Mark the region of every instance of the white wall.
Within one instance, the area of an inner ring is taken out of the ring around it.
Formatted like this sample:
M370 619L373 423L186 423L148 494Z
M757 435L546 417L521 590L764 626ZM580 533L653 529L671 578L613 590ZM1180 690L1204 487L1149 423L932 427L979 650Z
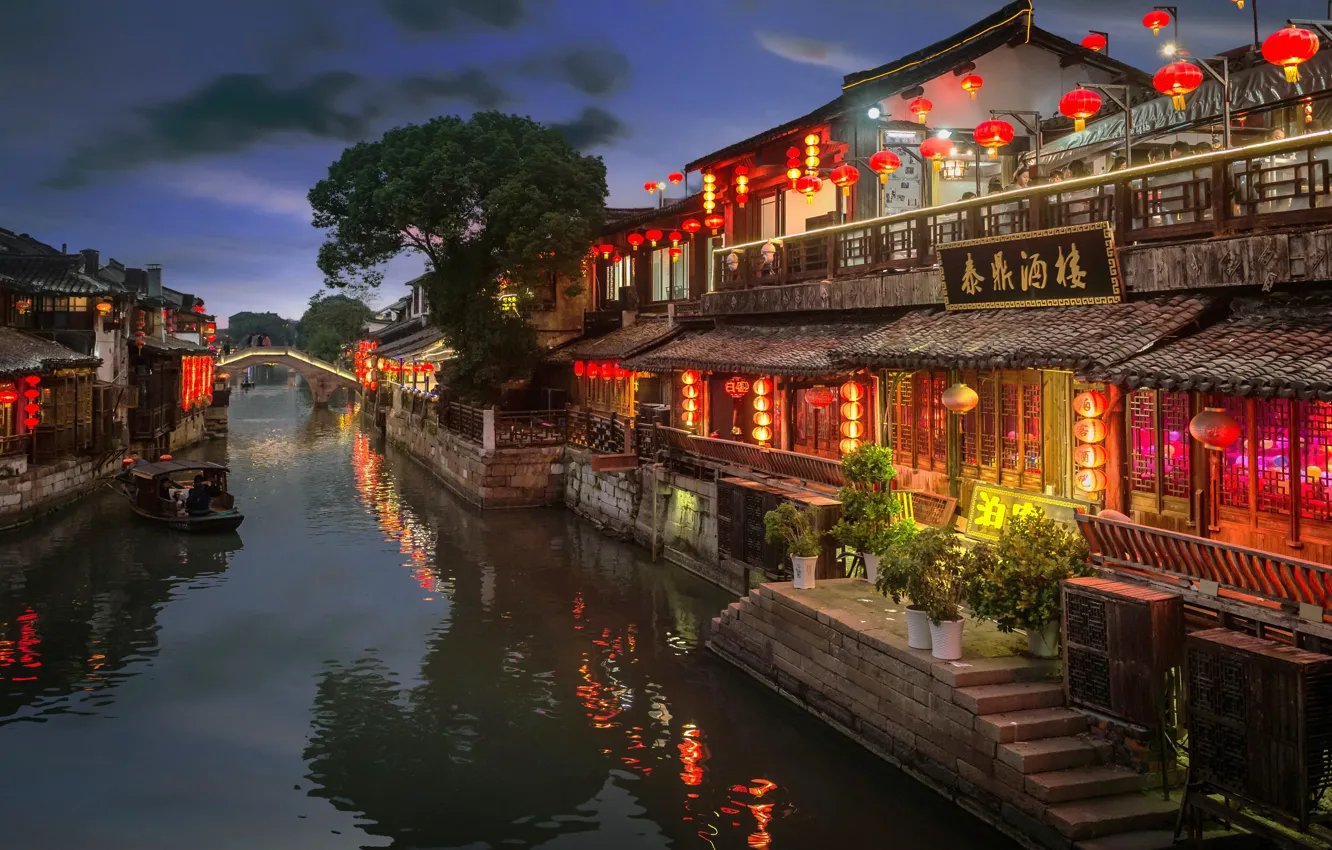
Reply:
M836 210L838 187L825 177L820 192L813 196L813 203L808 203L805 194L787 190L785 200L786 227L784 236L806 232L806 219L823 215Z

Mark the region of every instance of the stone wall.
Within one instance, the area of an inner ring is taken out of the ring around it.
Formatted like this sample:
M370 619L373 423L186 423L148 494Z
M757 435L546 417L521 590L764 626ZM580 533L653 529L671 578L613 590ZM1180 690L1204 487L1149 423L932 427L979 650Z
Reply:
M405 451L429 469L453 491L474 505L485 508L516 508L558 504L564 489L563 447L504 448L488 452L480 445L441 428L433 417L413 415L399 405L387 412L385 434L387 441Z
M194 410L183 416L176 428L172 430L168 436L169 453L173 454L203 440L205 436L205 414L203 410Z
M101 484L101 479L119 470L119 457L113 458L98 466L98 458L81 457L65 459L31 466L25 457L13 457L0 460L0 529L28 521L39 515L62 506L90 492Z
M205 410L204 421L204 432L206 437L210 438L225 437L229 430L229 419L228 415L229 407L225 405L211 406Z

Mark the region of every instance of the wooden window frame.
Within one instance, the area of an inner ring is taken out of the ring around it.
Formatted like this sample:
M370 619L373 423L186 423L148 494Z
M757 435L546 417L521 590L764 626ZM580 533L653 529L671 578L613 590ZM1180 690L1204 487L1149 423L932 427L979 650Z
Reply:
M1191 517L1191 497L1167 494L1165 486L1166 476L1166 401L1167 395L1184 396L1188 403L1185 426L1197 407L1192 395L1152 389L1139 389L1125 393L1125 412L1124 419L1125 443L1130 473L1126 482L1131 510L1160 514L1167 514L1187 519ZM1133 397L1141 393L1148 394L1151 400L1151 436L1153 449L1151 490L1134 489L1135 478L1132 474L1135 459L1138 455L1138 446L1134 439L1131 405ZM1186 480L1193 481L1194 465L1189 454L1192 450L1192 442L1187 437L1183 442L1187 465Z

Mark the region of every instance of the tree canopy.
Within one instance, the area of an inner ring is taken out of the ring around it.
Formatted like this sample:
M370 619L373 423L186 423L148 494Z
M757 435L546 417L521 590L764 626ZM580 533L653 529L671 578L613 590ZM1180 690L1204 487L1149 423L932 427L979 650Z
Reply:
M269 336L273 345L282 346L293 344L296 337L296 322L283 318L276 313L268 312L260 313L245 311L231 315L228 319L228 326L226 330L228 338L237 343L254 334L260 334Z
M297 344L301 349L318 358L336 363L341 355L343 347L359 338L365 323L374 312L361 301L341 294L331 295L317 294L309 301L309 306L299 322Z
M536 288L581 277L581 260L605 220L606 170L600 158L581 155L558 132L523 117L483 111L466 120L452 115L391 130L380 140L349 147L309 194L316 227L326 230L327 240L319 249L318 264L331 288L380 284L383 264L406 252L426 258L431 320L444 331L457 356L447 379L456 390L479 397L495 393L503 382L528 373L538 354L535 332L520 316Z

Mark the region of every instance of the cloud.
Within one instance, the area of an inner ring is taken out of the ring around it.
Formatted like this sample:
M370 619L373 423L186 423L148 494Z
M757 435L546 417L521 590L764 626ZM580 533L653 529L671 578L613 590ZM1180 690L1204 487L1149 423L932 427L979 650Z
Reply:
M872 67L875 63L852 53L838 43L760 30L755 32L755 37L762 48L778 56L794 62L826 67L846 73Z
M528 0L380 0L383 10L398 28L408 33L425 34L452 33L479 25L504 30L515 29L525 22L529 14Z
M161 182L183 196L215 201L232 206L243 207L274 215L292 217L308 223L312 215L305 188L295 188L272 183L241 172L223 169L191 169L169 171L162 176Z
M467 103L477 109L484 110L496 109L511 100L511 94L493 78L491 74L476 68L461 71L409 77L397 84L398 91L410 102L414 104L440 99L456 99Z
M623 52L613 48L589 46L580 46L533 56L522 63L521 73L528 76L558 79L584 94L595 97L605 96L622 87L629 81L631 71L630 60Z
M600 107L588 106L573 121L552 123L551 127L562 134L571 146L580 150L585 150L609 144L627 135L627 127L616 117Z

